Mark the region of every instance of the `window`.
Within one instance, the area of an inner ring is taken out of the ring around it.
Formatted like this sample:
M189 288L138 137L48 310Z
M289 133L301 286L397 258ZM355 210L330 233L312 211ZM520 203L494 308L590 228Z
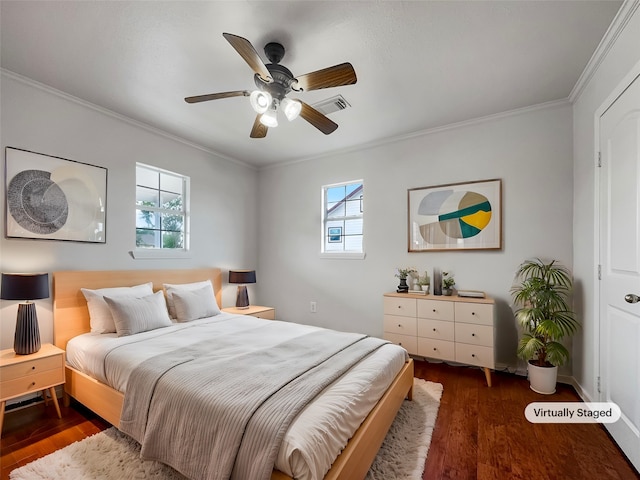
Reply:
M363 251L363 181L354 181L348 183L336 184L323 187L322 244L322 254L357 254L356 258L362 258Z
M188 250L188 197L189 177L139 163L136 166L136 249L182 251Z

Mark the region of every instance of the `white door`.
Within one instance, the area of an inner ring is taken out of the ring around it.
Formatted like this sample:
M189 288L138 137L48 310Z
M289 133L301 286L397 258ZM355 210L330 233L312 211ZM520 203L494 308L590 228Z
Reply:
M600 249L601 278L600 303L600 381L601 401L614 402L621 408L622 416L618 422L605 425L615 440L636 468L640 471L640 302L634 302L640 295L640 75L612 104L600 119L600 145L602 165L600 169Z

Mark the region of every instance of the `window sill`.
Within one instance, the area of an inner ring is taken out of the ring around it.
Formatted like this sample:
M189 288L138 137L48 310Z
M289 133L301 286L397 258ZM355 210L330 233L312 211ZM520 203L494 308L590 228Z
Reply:
M363 251L362 253L358 252L322 252L319 254L320 258L331 259L340 259L361 260L365 258L366 255Z
M140 259L180 259L191 258L190 252L185 250L178 250L174 251L169 249L139 249L137 250L133 250L129 252L132 257L137 260Z

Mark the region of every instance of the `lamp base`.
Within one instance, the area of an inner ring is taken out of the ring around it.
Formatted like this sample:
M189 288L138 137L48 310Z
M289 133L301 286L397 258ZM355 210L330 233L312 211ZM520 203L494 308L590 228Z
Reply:
M241 309L245 309L249 308L249 300L246 285L239 285L237 291L236 308Z
M14 341L14 350L16 354L23 355L31 354L40 350L41 344L35 303L21 303L18 307L17 320Z

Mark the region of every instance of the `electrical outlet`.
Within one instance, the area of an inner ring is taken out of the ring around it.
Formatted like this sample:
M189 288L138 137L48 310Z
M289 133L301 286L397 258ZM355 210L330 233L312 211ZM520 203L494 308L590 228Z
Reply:
M312 313L316 313L317 311L317 302L313 301L311 301L310 304L310 312Z

